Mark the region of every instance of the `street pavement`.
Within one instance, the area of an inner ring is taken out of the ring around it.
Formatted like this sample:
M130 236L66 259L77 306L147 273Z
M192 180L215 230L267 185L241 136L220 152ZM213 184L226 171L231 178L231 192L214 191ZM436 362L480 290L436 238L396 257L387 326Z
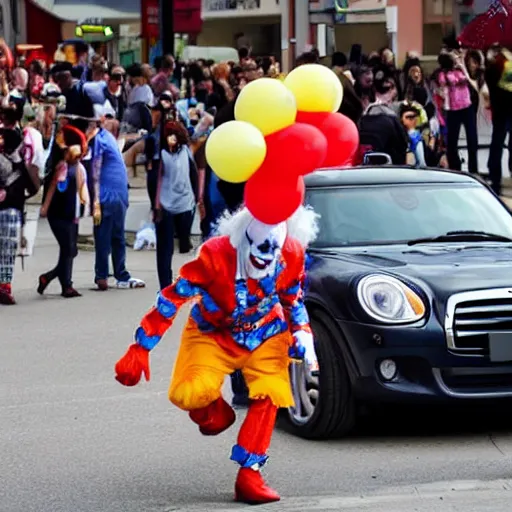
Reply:
M148 281L144 290L110 290L104 293L92 291L93 252L80 252L75 264L75 284L84 297L67 301L59 296L59 285L53 284L43 298L35 293L37 276L55 263L58 250L45 221L40 221L35 249L22 271L18 264L14 285L18 306L0 308L0 512L110 512L231 511L247 509L231 500L236 467L229 459L230 449L236 439L236 427L215 438L202 437L185 413L175 408L167 401L167 387L186 310L151 356L152 379L134 388L121 387L113 378L113 365L130 344L136 324L155 298L157 287L154 252L128 252L128 266L132 274ZM280 429L276 430L265 474L271 484L282 493L282 502L258 508L277 511L446 512L509 512L512 498L512 418L509 410L482 411L469 408L463 411L430 409L418 410L387 409L365 418L354 436L338 441L310 442L295 438ZM178 255L174 266L176 270L186 259Z

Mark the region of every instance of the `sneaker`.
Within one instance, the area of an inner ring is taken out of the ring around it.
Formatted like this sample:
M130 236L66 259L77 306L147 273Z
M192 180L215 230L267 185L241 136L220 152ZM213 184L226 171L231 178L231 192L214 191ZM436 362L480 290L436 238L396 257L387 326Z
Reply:
M143 288L146 286L145 282L139 279L133 278L128 279L130 280L124 281L117 281L116 287L119 289L126 289Z
M99 291L107 291L108 289L108 279L97 279L95 282Z
M50 280L46 274L43 274L39 276L37 292L39 295L43 295L46 289L50 283Z
M61 295L65 298L74 298L83 296L77 291L77 290L72 287L70 287L63 291Z

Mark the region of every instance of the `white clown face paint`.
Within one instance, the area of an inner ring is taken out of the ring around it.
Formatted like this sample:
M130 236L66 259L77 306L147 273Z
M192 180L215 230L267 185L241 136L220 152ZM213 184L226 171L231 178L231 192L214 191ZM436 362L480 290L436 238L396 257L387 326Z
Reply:
M248 245L248 250L246 253L245 269L248 276L253 279L261 279L269 275L274 273L277 261L278 261L287 235L286 223L282 223L275 225L270 225L264 224L254 218L250 223L246 231L246 241Z

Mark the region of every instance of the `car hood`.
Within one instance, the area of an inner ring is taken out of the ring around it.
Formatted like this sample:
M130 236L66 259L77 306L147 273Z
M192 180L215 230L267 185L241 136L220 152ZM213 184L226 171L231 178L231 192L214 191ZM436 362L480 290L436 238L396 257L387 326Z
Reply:
M506 243L452 243L450 244L439 244L410 246L375 246L363 248L330 249L326 252L341 263L345 262L351 270L366 273L373 271L380 271L408 278L419 284L424 283L430 287L439 300L455 293L471 290L512 286L512 244Z

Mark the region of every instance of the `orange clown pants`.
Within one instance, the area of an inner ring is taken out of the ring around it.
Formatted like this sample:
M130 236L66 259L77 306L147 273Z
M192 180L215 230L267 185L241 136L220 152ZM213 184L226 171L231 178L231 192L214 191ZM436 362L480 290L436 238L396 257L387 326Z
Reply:
M249 391L249 398L256 399L269 398L276 407L290 407L294 404L290 383L288 368L290 363L288 352L292 339L291 334L287 332L268 339L254 351L250 352L240 346L227 335L220 344L216 339L217 333L213 336L199 331L194 321L190 318L183 332L178 355L174 367L169 392L169 400L182 410L189 411L206 407L221 397L221 390L226 376L240 369L244 375Z

